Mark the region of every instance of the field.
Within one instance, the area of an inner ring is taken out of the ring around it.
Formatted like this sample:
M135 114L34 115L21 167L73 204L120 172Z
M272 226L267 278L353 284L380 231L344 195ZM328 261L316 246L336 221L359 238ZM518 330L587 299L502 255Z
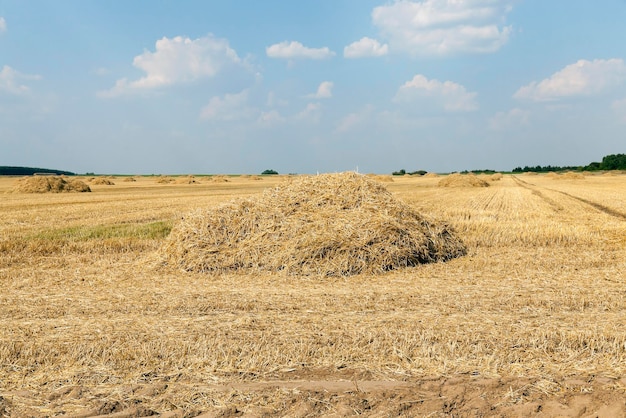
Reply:
M10 192L17 178L0 179L0 416L98 416L132 417L160 414L165 417L218 416L500 416L626 416L626 175L593 174L580 178L556 178L544 175L507 175L485 187L438 187L439 178L396 177L384 186L427 218L449 222L468 247L468 255L453 260L392 271L385 274L344 277L297 277L273 273L227 274L187 273L159 265L158 250L180 217L194 208L209 208L237 197L251 196L285 181L284 177L232 177L220 183L201 176L194 182L159 183L156 177L137 177L135 183L111 178L115 185L91 184L92 193L27 194Z

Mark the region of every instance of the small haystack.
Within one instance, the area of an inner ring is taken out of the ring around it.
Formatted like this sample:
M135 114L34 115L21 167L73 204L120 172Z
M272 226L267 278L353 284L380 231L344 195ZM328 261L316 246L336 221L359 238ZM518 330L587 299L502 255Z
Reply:
M559 176L558 179L569 180L580 180L585 179L585 176L581 173L574 172L570 171L568 171Z
M21 193L51 193L74 192L91 192L91 190L87 184L79 180L73 179L67 179L57 176L33 176L31 177L25 177L17 181L13 189L14 192Z
M221 183L230 181L226 176L222 175L215 175L209 178L213 182Z
M94 179L91 181L91 184L96 185L115 185L115 183L107 178L103 177L99 177Z
M436 178L440 176L437 173L433 172L429 172L425 174L424 173L423 177L428 178Z
M465 254L465 247L448 225L429 222L407 205L399 201L381 184L355 173L339 173L300 178L250 198L233 201L211 210L199 210L188 215L173 229L161 251L165 263L184 270L200 272L269 271L300 275L345 276L363 273L377 274L386 271L430 262L445 261Z
M393 176L389 175L383 175L371 173L366 175L372 180L385 183L386 182L394 182Z
M126 182L136 182L137 180L133 177L125 177L123 181Z
M178 178L176 181L177 184L195 184L199 183L199 180L194 177L195 176L190 175L189 176L183 177Z
M489 181L498 181L502 179L503 178L503 174L501 173L494 173L489 177Z
M489 183L486 181L479 178L475 175L471 173L467 174L454 173L445 177L438 182L438 187L488 187Z
M176 181L175 179L167 176L158 176L156 180L157 183L162 184L167 184L172 183Z

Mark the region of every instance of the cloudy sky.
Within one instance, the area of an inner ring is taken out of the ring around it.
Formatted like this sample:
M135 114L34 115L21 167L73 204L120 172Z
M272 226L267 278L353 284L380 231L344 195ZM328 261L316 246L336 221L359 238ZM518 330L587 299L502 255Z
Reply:
M626 0L548 0L322 0L98 1L88 0L22 1L0 0L0 165L31 166L83 172L140 174L179 173L257 173L269 168L284 173L353 171L385 173L400 169L444 172L468 169L510 170L523 165L580 165L599 160L605 155L626 152Z

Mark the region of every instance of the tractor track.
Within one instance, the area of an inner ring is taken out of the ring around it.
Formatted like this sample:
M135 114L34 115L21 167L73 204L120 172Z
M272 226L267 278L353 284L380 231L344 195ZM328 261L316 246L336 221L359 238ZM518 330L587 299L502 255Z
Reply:
M564 195L570 198L590 206L595 209L603 213L622 220L626 220L626 214L596 202L583 198L558 190L547 188L544 189ZM553 200L541 193L538 186L534 184L526 182L514 176L512 177L517 184L522 187L532 191L532 193L536 195L542 199L556 210L563 210L563 207Z

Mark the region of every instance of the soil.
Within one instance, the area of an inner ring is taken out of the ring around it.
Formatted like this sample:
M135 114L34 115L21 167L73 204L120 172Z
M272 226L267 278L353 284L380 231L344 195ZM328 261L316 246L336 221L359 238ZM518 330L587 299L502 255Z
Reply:
M180 382L164 382L141 384L113 388L66 386L50 391L24 390L16 392L0 392L0 416L15 417L30 416L34 417L53 416L126 418L152 416L172 418L195 417L266 417L277 416L300 417L345 417L358 415L376 417L605 417L626 417L626 378L587 376L577 376L554 380L522 378L488 378L470 375L425 378L407 381L360 380L309 372L285 380L238 382L219 384L196 384Z

